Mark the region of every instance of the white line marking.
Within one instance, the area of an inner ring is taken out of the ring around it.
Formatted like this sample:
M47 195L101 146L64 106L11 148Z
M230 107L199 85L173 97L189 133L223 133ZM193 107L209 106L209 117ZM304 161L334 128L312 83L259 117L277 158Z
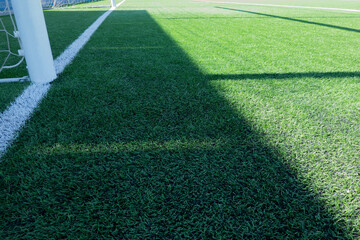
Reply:
M312 9L325 10L335 11L354 12L360 12L360 10L352 9L333 8L319 7L298 6L284 5L266 4L247 3L231 2L214 1L200 0L193 0L195 1L211 3L231 4L245 5L260 6L278 7L291 8Z
M34 84L34 83L27 87L24 91L4 112L0 114L0 158L4 155L7 149L17 136L22 127L23 127L41 101L47 94L51 86L50 84ZM66 66L70 64L79 52L88 41L98 28L111 13L127 0L124 0L106 12L101 16L76 40L54 61L57 74L62 73Z
M97 19L88 29L83 32L81 36L70 45L54 62L56 71L57 75L58 74L62 73L66 66L70 64L85 44L89 41L91 37L98 28L111 13L119 6L126 1L124 0L118 4L114 7L109 10Z

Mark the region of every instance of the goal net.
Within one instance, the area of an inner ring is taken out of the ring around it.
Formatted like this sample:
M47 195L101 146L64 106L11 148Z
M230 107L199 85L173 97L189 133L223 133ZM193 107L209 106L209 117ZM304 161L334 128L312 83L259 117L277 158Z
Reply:
M111 6L110 0L42 0L42 5L44 9L59 8L84 8L103 7L110 7L110 4Z
M23 62L24 58L20 50L21 48L21 42L18 33L14 18L12 12L11 4L10 0L2 0L0 3L0 78L2 78L1 82L16 81L24 79L24 77L11 78L7 78L7 74L2 72L6 69L10 69L14 68L18 66Z
M11 82L28 79L28 77L20 77L28 74L24 62L26 56L27 66L31 76L31 70L29 70L28 54L23 54L27 52L22 50L24 46L28 45L29 40L23 40L24 35L21 31L21 28L26 29L24 28L30 29L26 26L25 28L20 25L16 25L16 20L19 20L19 15L14 15L13 10L18 4L25 5L30 3L29 1L11 0L0 0L0 82ZM31 2L39 4L39 8L41 13L41 6L43 9L66 8L94 8L103 7L107 8L111 6L115 3L115 0L40 0ZM22 13L28 15L30 10L26 10ZM31 49L31 46L27 46L27 49ZM32 8L30 4L28 9ZM30 31L26 30L27 34Z

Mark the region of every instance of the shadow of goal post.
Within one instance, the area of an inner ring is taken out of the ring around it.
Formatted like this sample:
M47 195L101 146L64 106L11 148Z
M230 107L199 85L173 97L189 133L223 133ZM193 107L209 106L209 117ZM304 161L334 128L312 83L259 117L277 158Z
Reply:
M41 0L12 0L12 6L19 33L18 33L22 43L22 51L25 57L30 79L33 83L48 83L56 79L57 75L56 74L54 63L44 16L42 8Z

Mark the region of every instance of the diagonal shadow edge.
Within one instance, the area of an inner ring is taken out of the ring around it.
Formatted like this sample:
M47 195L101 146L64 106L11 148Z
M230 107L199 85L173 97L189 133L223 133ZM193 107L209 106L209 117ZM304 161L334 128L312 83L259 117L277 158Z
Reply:
M248 74L208 74L207 77L210 80L241 80L256 79L260 80L265 79L272 79L276 80L287 79L310 78L314 78L321 79L325 78L329 79L340 78L353 78L360 77L360 72L291 72L287 73L270 73Z
M171 208L175 214L168 215L165 224L172 221L181 224L177 219L181 218L190 221L195 215L197 220L196 226L203 224L204 229L213 224L228 230L219 219L223 218L227 221L235 224L239 231L244 227L241 222L235 221L241 217L254 226L258 234L275 234L280 237L290 233L294 235L309 232L314 234L318 231L326 232L330 229L337 232L340 237L345 232L340 223L336 222L335 217L328 213L325 204L299 180L295 173L286 165L281 157L276 154L277 148L263 144L261 134L252 128L248 120L239 113L232 109L228 102L208 81L207 75L201 72L184 50L159 26L149 13L142 11L119 11L112 16L112 20L117 15L125 15L129 18L134 18L134 14L149 20L148 30L153 28L164 43L177 46L177 56L171 56L167 49L161 50L155 55L158 59L144 59L145 55L138 59L129 55L127 60L138 68L136 73L132 72L130 67L119 68L119 74L125 75L135 83L132 87L136 90L146 91L145 86L155 91L154 85L161 90L150 96L150 91L135 96L146 102L152 99L157 99L156 107L163 111L172 110L171 103L184 111L186 104L192 103L194 111L202 112L202 106L207 105L221 121L214 119L206 120L207 116L201 115L193 115L200 123L211 121L216 128L213 137L218 137L220 133L232 140L221 149L205 149L191 150L184 148L180 150L172 151L167 150L135 151L128 154L123 152L103 153L61 154L54 152L52 156L36 155L49 163L50 169L56 169L61 158L61 168L73 170L82 179L90 179L93 172L87 172L96 169L100 176L106 165L109 172L113 170L122 173L124 169L124 165L128 167L127 172L133 177L132 182L126 185L129 179L114 179L120 193L131 191L152 190L145 184L163 181L159 176L161 168L168 168L169 178L175 186L172 190L165 193L156 188L161 203L155 211ZM107 91L113 91L117 89L107 89L99 95L112 104L105 104L102 108L113 114L126 99L107 99ZM169 69L168 72L158 72L159 76L150 74L144 60L157 61L162 64L158 68ZM230 214L220 209L214 219L207 220L206 212L209 207L217 208L219 203L225 205ZM304 220L292 229L286 224L287 214L294 216L303 216ZM121 57L114 51L104 51L103 55L98 57L97 61L101 62L101 58L117 59L113 64L119 64ZM91 121L79 111L79 130L89 131L90 125L85 126L84 122ZM283 228L269 230L261 223L275 221L279 222ZM135 205L135 209L149 211L149 205L146 210L140 203L136 205L138 199L123 199L131 206ZM74 196L85 201L86 192L81 188L74 192ZM324 226L316 220L315 215L308 215L314 212L325 218L328 225ZM92 96L88 95L81 109L92 108ZM140 168L149 172L144 181L136 177ZM134 28L142 26L124 26L122 34L134 32ZM68 185L62 183L61 179L52 187L65 190ZM107 65L100 70L101 79L112 79L106 75ZM179 96L168 96L163 93L170 92L175 88L180 90ZM156 217L147 220L157 226L160 232L165 230L161 224L157 225ZM176 182L185 177L193 177L186 180L190 183L181 189L182 183ZM191 138L187 133L172 134L174 138ZM38 123L42 127L54 123L45 121L37 123L32 122L32 129L38 129L33 125ZM45 183L49 179L62 176L51 176L45 171L43 175ZM65 132L66 140L74 143L78 140ZM181 75L177 72L176 67L182 67L187 71L185 75ZM87 65L86 60L79 58L74 64L80 65L82 60L84 69ZM306 229L301 228L301 224L307 224L313 222L313 228ZM227 195L228 199L219 199L215 197L222 192ZM197 189L191 197L186 190L192 187ZM104 35L100 32L94 37L93 41L99 40ZM105 130L103 138L109 142L114 140L111 135L107 138ZM157 118L157 109L153 108L152 118ZM54 107L51 111L57 116L59 107ZM308 203L303 205L306 209L296 206L296 203ZM272 213L283 213L282 219ZM170 201L177 202L176 206L169 205ZM135 123L126 129L131 132ZM95 85L87 87L99 91ZM172 57L172 62L161 62ZM153 140L152 137L145 135L141 137ZM24 156L24 166L28 166L31 162L27 163ZM157 162L161 162L162 166L155 167ZM188 174L192 169L197 175ZM256 217L252 211L256 211L260 214ZM94 113L101 114L102 112L96 109ZM120 191L122 186L126 186L125 191ZM102 118L107 119L109 115L104 114ZM207 129L208 133L212 133L214 129ZM178 158L184 155L190 159ZM45 113L37 113L37 118ZM138 112L146 111L139 107ZM204 156L209 161L203 162ZM179 205L184 208L179 212ZM185 195L178 194L177 189ZM255 201L247 202L248 198ZM277 184L272 186L268 182ZM256 195L253 200L251 194ZM129 221L136 219L129 217ZM110 41L109 38L101 41ZM250 176L253 171L256 175ZM69 203L75 200L70 198ZM64 76L62 84L66 81ZM195 79L191 82L188 78ZM20 204L14 207L24 206ZM85 183L79 182L80 186ZM198 135L205 138L203 134ZM27 132L22 138L26 137ZM192 114L183 112L188 115Z
M351 28L333 25L329 24L321 23L310 21L302 20L294 18L287 17L269 14L264 13L256 12L245 10L237 9L222 7L215 7L215 8L228 10L233 11L243 12L246 13L259 15L264 16L281 19L293 21L302 23L315 25L325 27L331 28L348 31L353 32L360 33L360 30L358 29Z

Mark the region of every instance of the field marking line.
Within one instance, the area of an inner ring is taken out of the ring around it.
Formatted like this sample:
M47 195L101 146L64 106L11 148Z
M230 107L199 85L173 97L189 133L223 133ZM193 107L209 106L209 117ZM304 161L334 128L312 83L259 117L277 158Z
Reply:
M116 8L117 7L124 3L127 0L123 0L123 1L116 5L116 7L113 7L101 16L87 29L82 33L80 37L76 40L69 46L67 48L59 57L54 60L55 70L56 68L56 73L58 74L62 73L66 66L70 64L77 55L82 48L87 43L98 28L104 21Z
M26 122L30 117L41 101L46 95L51 87L50 83L44 84L37 84L33 83L26 88L23 92L4 112L0 114L0 158L4 155L7 149L18 135L19 132ZM107 11L102 15L87 29L81 34L79 38L72 43L61 55L54 60L55 69L57 74L61 74L68 65L72 62L79 52L85 45L89 41L91 37L110 14L118 7L127 0L124 0Z
M276 7L293 8L310 9L327 10L334 11L353 12L360 12L360 10L355 9L351 9L333 8L319 7L301 6L284 5L268 4L247 3L231 2L214 1L200 0L192 0L194 1L211 3L230 4L244 5L255 6L263 6Z

